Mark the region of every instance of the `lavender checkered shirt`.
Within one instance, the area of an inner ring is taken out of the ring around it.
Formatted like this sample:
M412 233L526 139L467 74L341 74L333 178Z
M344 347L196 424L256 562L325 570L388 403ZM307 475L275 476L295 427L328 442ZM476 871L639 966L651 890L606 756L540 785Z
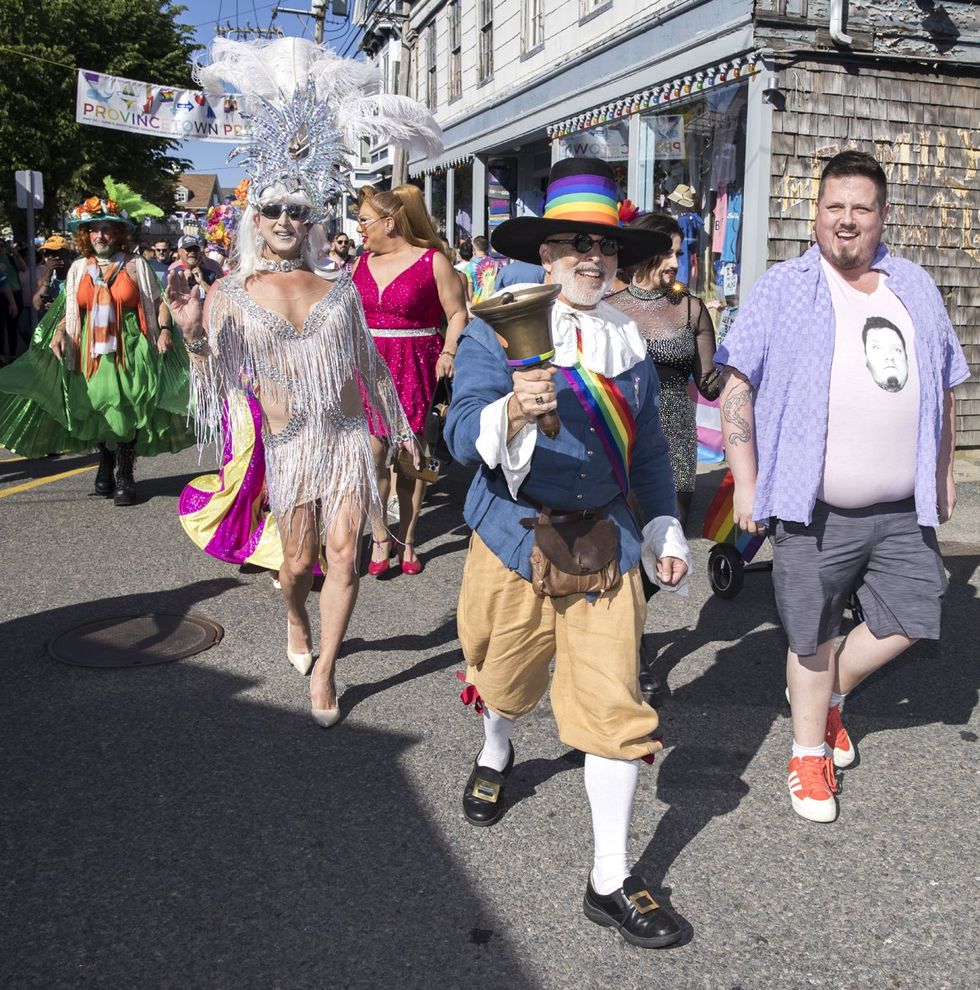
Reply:
M802 257L773 266L758 282L740 308L735 323L716 353L715 364L730 366L745 376L753 387L759 469L753 514L756 519L778 518L809 524L822 475L827 434L830 378L835 338L835 319L830 290L821 268L819 247L815 244ZM915 478L915 502L919 525L938 527L936 480L937 456L942 424L942 393L969 378L969 369L935 283L922 268L906 260L893 258L882 244L872 266L888 276L888 286L909 312L915 328L915 351L920 383L920 400Z

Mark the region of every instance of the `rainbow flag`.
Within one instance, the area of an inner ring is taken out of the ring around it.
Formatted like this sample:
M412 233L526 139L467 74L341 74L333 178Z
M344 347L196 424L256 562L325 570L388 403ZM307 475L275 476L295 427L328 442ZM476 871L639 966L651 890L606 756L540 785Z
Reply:
M627 402L613 380L586 368L582 363L581 329L577 329L577 336L579 360L575 367L561 369L570 387L586 411L602 443L621 490L625 493L629 490L629 473L637 430L635 418Z
M734 522L733 513L733 504L734 482L731 470L727 471L706 515L701 536L715 543L723 543L733 545L739 552L745 564L751 561L764 541L765 536L748 534L738 529Z

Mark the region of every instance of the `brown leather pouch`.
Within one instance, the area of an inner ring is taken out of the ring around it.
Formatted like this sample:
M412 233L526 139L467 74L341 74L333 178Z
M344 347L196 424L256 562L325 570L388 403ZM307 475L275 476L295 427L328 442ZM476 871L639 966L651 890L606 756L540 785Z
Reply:
M618 558L618 536L614 522L603 516L602 509L557 515L549 507L542 507L538 515L521 520L522 525L535 531L535 542L530 558L533 590L540 597L563 597L574 594L602 593L616 588L621 580Z

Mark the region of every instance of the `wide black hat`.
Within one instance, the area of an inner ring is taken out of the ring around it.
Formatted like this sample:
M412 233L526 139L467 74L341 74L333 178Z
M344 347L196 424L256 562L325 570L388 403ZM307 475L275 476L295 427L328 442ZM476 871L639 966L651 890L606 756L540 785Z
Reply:
M585 232L613 237L620 242L619 267L628 267L670 251L671 237L663 232L621 227L619 222L616 185L609 165L603 160L591 158L567 158L552 165L543 217L525 216L507 220L492 232L491 241L494 250L513 259L534 264L540 264L539 246L554 234Z

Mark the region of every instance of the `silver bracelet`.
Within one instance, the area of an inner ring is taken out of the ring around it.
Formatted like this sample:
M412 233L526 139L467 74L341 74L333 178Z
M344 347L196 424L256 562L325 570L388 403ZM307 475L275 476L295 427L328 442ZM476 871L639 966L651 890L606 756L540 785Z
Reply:
M208 349L209 345L207 336L203 335L192 340L185 339L185 347L188 352L197 354L203 352Z

